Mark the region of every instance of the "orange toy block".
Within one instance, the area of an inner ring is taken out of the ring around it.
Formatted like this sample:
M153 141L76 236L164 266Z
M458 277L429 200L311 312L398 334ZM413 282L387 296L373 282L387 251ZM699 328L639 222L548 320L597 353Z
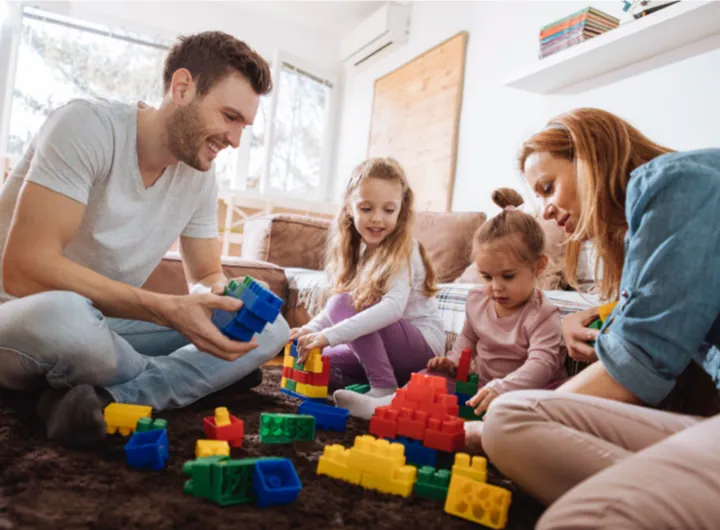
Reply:
M458 364L457 373L456 377L457 381L467 382L469 374L472 354L472 350L468 348L462 350L461 356L460 360Z
M375 412L370 421L369 432L379 437L392 439L396 439L396 433L398 417L398 411L392 409L388 406L385 406L376 408Z
M465 438L464 421L460 418L450 418L441 422L436 419L430 419L426 430L424 434L423 442L423 446L445 452L455 452L461 450L465 444Z

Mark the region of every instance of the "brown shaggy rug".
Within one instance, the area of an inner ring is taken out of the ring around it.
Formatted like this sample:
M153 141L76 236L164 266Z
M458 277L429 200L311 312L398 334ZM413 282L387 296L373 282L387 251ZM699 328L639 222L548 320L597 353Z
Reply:
M335 443L351 446L356 435L367 433L368 422L351 419L344 433L318 431L315 441L285 445L263 445L257 436L259 413L264 412L296 412L298 402L279 393L280 367L264 367L264 384L250 392L230 397L211 396L185 409L156 414L168 421L170 456L167 468L159 472L129 470L124 459L124 438L110 437L96 447L82 451L70 450L45 441L34 417L32 400L28 396L11 393L0 393L0 529L119 529L150 528L154 530L173 529L306 529L311 530L339 528L368 530L442 528L446 530L481 527L444 513L442 503L412 496L407 499L366 490L314 473L324 445ZM292 459L304 487L296 502L290 505L262 509L252 505L220 507L208 501L183 495L182 463L193 458L195 440L203 437L202 418L211 415L215 406L227 406L231 413L245 420L246 435L243 448L231 450L234 458L276 455ZM507 529L532 529L543 508L520 492L513 490L513 499ZM507 482L492 474L490 482L509 487Z

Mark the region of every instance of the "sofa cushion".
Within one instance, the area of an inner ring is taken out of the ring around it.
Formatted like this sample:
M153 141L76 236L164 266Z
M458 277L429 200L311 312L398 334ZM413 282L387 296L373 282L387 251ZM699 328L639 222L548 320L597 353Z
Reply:
M224 257L222 261L223 269L226 275L231 278L239 278L249 275L267 284L272 291L283 299L287 299L287 280L284 270L280 267L271 263L232 257ZM179 253L168 253L148 279L143 288L156 292L180 295L189 293L185 277L182 263Z
M300 267L319 270L324 267L326 243L330 221L318 218L291 214L274 214L249 220L245 224L241 256L245 258L266 261L285 267Z
M445 213L417 212L416 217L413 236L423 244L435 269L438 283L452 282L461 275L470 263L471 257L472 237L479 226L485 222L486 214L479 212L461 212Z

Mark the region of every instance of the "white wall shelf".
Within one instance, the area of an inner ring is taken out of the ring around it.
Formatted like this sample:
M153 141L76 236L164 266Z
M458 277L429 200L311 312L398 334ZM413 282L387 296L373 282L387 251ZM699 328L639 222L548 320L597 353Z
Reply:
M689 1L685 0L640 19L628 21L615 29L541 60L537 60L505 82L507 86L541 94L552 93L616 70L714 35L720 35L720 1Z

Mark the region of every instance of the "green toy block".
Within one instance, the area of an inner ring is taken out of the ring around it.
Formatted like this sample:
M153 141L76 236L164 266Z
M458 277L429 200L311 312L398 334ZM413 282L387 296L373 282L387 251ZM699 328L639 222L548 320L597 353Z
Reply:
M269 413L262 413L260 416L260 439L262 443L291 443L297 441L310 441L315 439L315 417L308 415Z
M464 382L462 381L456 381L455 386L455 392L468 395L473 395L477 393L479 384L478 376L477 372L469 375L468 380Z
M475 415L474 410L472 407L461 405L459 412L459 417L470 421L474 421L481 420L484 416L485 412L479 415Z
M450 470L445 469L437 470L433 467L429 466L422 466L417 473L417 479L414 485L413 493L418 496L434 500L442 501L446 500L451 474Z
M231 459L226 456L213 456L186 462L183 466L183 474L193 477L184 484L183 493L210 500L221 506L226 506L254 501L255 497L252 481L254 466L259 460L273 460L275 457L240 459Z
M295 392L296 390L297 382L293 380L287 379L286 382L286 389Z
M136 427L136 432L144 432L152 430L161 429L167 429L167 421L164 419L153 419L149 417L143 417L138 420Z
M603 321L599 319L597 319L591 323L587 328L600 330L601 329L603 325ZM595 342L596 341L592 340L587 342L590 346L594 348L595 346Z
M347 390L362 394L368 393L370 389L370 385L366 384L354 384L346 387L345 386L345 390Z

